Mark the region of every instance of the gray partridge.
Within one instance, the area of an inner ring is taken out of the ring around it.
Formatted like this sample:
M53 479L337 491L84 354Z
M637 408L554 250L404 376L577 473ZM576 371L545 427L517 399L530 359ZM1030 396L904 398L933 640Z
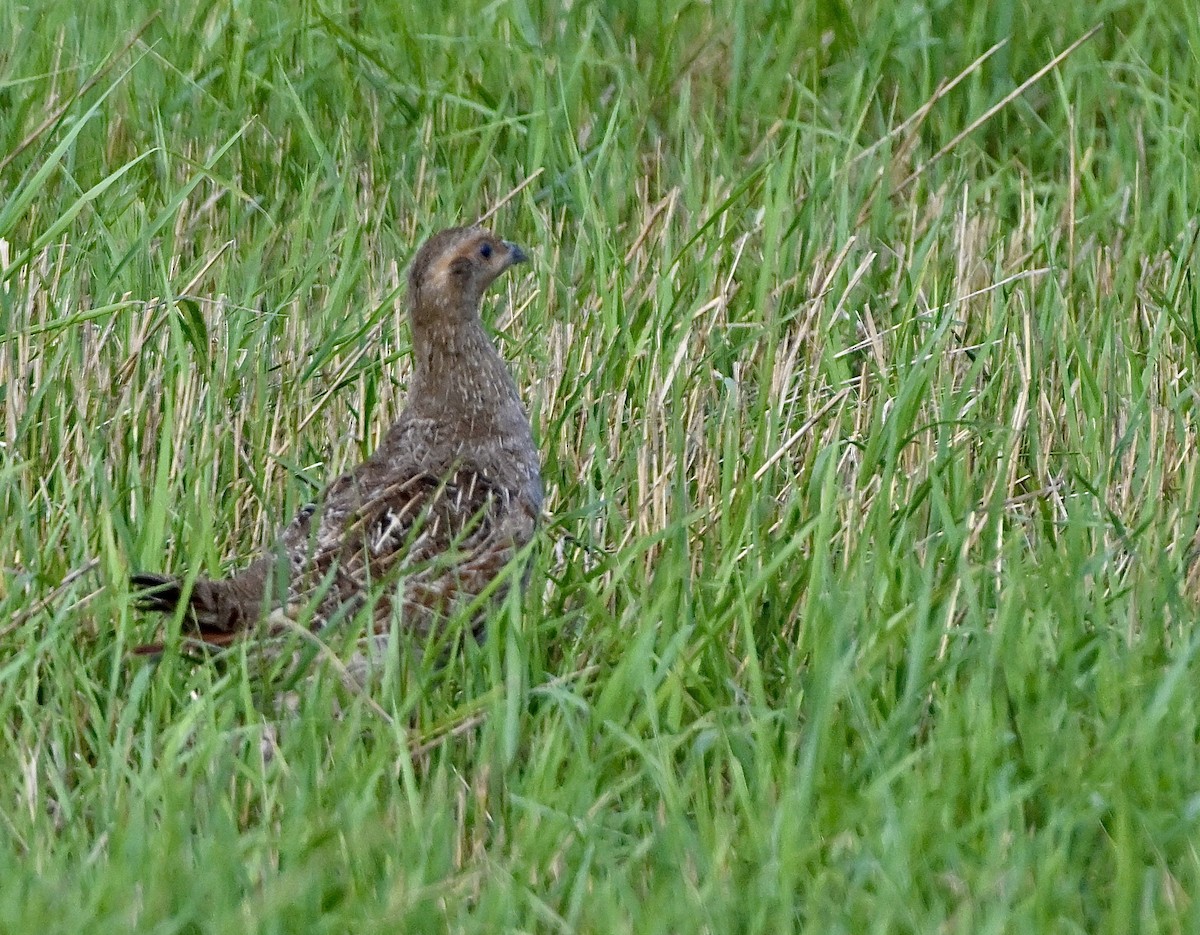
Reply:
M376 451L361 464L338 477L285 527L272 548L241 572L224 579L197 579L188 592L180 578L152 573L133 574L130 582L141 591L139 609L173 614L185 600L184 623L191 637L219 646L230 643L278 611L317 630L354 612L373 598L376 632L387 632L396 613L403 628L426 634L440 620L488 593L477 607L502 598L512 579L523 585L521 575L497 577L533 535L544 498L538 461L528 417L510 373L480 322L480 305L485 290L505 270L528 259L520 247L476 226L442 230L421 247L411 265L407 282L414 363L406 406ZM143 654L161 651L161 644L138 647Z

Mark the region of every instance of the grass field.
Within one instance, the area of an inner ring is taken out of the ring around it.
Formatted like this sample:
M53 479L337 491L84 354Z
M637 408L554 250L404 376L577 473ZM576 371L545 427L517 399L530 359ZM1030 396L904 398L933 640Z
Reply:
M1133 3L546 3L378 4L320 0L172 3L1 0L0 100L0 932L1154 933L1200 930L1200 672L1196 362L1200 353L1200 18L1191 2ZM424 235L496 209L488 224L536 256L496 290L485 314L531 408L549 497L529 594L441 668L400 651L377 691L349 694L320 660L291 717L273 711L250 659L198 666L173 648L154 666L128 654L161 626L131 609L130 570L229 570L250 557L314 488L370 451L403 401L409 367L403 269Z

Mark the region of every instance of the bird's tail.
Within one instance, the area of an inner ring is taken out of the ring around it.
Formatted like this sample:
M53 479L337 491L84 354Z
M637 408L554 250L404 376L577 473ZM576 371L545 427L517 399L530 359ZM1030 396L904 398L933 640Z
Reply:
M136 596L135 605L138 610L144 612L174 613L182 596L183 590L180 580L172 576L154 573L135 573L130 576L130 585L141 593Z
M135 599L135 605L139 611L175 614L186 601L183 620L187 637L213 647L227 646L258 617L259 601L248 601L233 588L234 581L215 581L199 577L188 591L182 580L173 576L154 573L136 573L130 576L131 587L139 591ZM159 655L165 647L161 642L136 646L133 652L138 655Z

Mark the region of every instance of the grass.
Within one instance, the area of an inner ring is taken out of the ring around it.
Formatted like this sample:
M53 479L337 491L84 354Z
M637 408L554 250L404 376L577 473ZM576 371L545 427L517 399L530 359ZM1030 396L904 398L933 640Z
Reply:
M1200 24L1189 4L844 3L370 4L324 2L70 5L0 4L0 203L0 930L7 932L1179 932L1198 928L1200 767L1197 395ZM129 570L236 568L317 485L370 451L403 401L408 365L402 271L425 234L495 209L490 225L537 255L496 293L488 317L531 407L544 463L549 509L529 595L441 668L401 651L377 693L349 698L326 673L300 687L297 715L277 725L248 659L198 667L173 650L155 667L127 655L156 631L130 608ZM1018 94L1014 92L1097 24L1100 30ZM264 762L262 738L277 729L278 754Z

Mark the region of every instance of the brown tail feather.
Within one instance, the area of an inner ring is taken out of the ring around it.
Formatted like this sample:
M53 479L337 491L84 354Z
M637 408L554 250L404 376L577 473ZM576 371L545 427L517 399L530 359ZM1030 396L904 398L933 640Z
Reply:
M203 647L215 650L223 649L231 645L242 635L238 632L221 632L201 631L187 637L185 643L194 646L203 643ZM149 657L159 657L165 650L167 645L164 641L137 645L131 651L133 655Z
M137 573L130 576L130 584L141 591L136 598L136 606L139 611L173 614L178 611L181 601L187 600L184 618L185 636L215 647L227 646L257 620L261 601L247 599L237 588L238 580L220 581L197 579L189 592L185 592L183 582L176 577L154 573ZM157 655L163 651L163 643L153 643L135 647L133 652L138 655Z
M130 582L133 588L143 591L136 598L136 606L139 611L147 612L174 613L182 595L182 587L179 580L171 576L153 573L135 573L130 576Z

